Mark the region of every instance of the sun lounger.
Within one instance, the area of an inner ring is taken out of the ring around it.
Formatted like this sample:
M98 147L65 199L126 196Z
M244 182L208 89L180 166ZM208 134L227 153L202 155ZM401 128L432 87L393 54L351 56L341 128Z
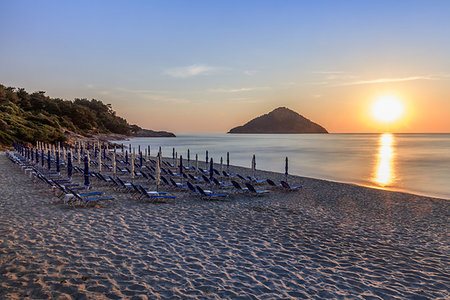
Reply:
M283 188L289 191L294 191L299 189L303 187L301 185L297 185L291 186L285 181L282 181L280 182Z
M201 198L206 199L216 199L228 197L228 194L221 194L212 192L210 193L206 193L201 187L197 185L196 188L200 194Z
M238 192L246 192L249 190L246 188L241 187L239 183L233 180L231 182L237 191L238 189Z
M251 194L261 195L266 193L270 193L269 192L268 190L256 190L253 185L249 183L245 183L246 186L249 192L253 193Z

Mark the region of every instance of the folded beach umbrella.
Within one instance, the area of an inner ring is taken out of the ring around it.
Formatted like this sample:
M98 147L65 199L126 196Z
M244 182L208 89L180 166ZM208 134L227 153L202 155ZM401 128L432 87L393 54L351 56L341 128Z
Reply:
M34 149L32 148L30 149L31 155L31 161L34 162Z
M143 159L142 152L138 152L140 153L140 166L142 169L143 163Z
M41 167L44 168L45 161L44 158L44 150L45 149L41 148Z
M160 165L161 161L161 157L159 152L156 158L156 190L158 191L160 183L161 169Z
M128 150L126 150L125 153L125 164L129 165L128 164Z
M229 156L229 152L227 152L227 171L229 171L229 161L230 163Z
M198 173L198 154L196 154L196 158L195 169L195 174L197 177Z
M103 150L103 156L106 160L106 147L104 147Z
M150 152L151 154L150 149L151 151L150 145L147 146L148 152L148 156L152 156L151 155Z
M178 165L178 156L176 151L175 156L174 168L175 167Z
M223 157L221 157L220 160L220 174L222 174L223 168Z
M67 173L69 181L72 179L72 173L73 169L71 168L73 168L72 163L72 156L70 152L68 154L67 172Z
M88 149L86 152L88 160L88 164L90 167L90 154Z
M285 160L285 179L287 182L288 174L288 157L286 157Z
M133 151L131 155L131 174L132 178L134 178L135 162L135 152L133 147Z
M158 152L161 157L162 155L162 150L160 145L159 147L159 151Z
M81 146L79 145L80 146L76 148L77 154L78 166L80 166L81 162L81 153L80 149L81 151Z
M213 158L211 158L210 161L210 165L209 172L210 178L212 181L214 173L213 166Z
M175 165L175 148L173 148L172 155L173 162Z
M59 165L60 161L59 156L59 151L56 151L56 170L59 175L60 171L60 163Z
M205 159L207 165L209 161L208 158L208 150L206 150L206 158Z
M113 158L113 174L115 177L116 173L116 149L114 149Z
M181 181L183 180L183 175L182 177L183 173L183 160L182 155L180 155L180 159L179 170Z
M141 148L139 143L138 148L138 153L141 153Z
M122 143L121 145L122 153L124 153L124 144Z
M98 172L101 173L102 169L102 157L101 152L100 150L98 157Z
M148 159L148 153L147 148L144 149L145 153L145 161L149 160Z
M131 144L129 144L129 151L131 154Z
M39 162L39 154L38 149L36 149L35 154L36 160L36 164L40 163Z
M252 176L255 177L256 169L256 159L255 155L253 155L252 160L252 166L251 164L252 172Z
M90 152L87 152L87 154L84 159L84 184L86 188L88 188L90 184L89 165L89 157L88 153Z
M190 159L190 151L188 148L187 153L187 157L188 165L189 167Z

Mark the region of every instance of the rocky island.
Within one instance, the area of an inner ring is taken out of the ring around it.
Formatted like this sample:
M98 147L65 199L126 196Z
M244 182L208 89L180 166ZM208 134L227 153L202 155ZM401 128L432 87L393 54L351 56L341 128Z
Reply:
M313 122L294 111L291 110L285 107L280 107L267 114L258 117L250 121L244 125L233 128L227 133L270 133L268 134L276 133L280 134L309 133L329 133L326 129L318 124Z

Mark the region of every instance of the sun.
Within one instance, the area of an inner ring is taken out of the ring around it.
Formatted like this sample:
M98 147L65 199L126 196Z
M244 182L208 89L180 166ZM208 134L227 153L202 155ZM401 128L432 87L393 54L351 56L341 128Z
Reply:
M402 102L397 98L393 96L382 96L376 100L372 106L371 111L374 118L381 122L388 123L398 120L402 115L404 110Z

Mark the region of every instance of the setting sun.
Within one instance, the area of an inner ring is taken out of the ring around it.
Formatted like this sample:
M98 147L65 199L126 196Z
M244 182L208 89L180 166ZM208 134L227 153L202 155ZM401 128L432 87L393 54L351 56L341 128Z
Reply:
M395 121L402 116L404 110L402 102L398 98L391 96L385 96L378 98L372 107L372 116L379 121L387 123Z

